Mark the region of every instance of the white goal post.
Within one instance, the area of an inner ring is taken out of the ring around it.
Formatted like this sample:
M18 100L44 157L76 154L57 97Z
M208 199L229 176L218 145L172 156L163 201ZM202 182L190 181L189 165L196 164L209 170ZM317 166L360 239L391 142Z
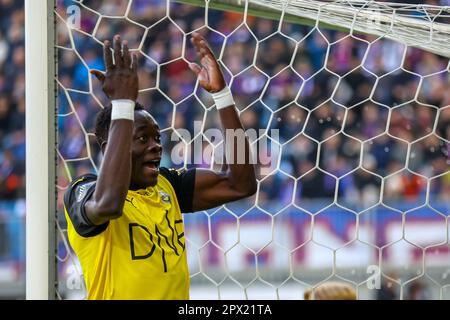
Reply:
M26 251L26 299L55 299L56 267L55 241L56 237L55 221L56 211L56 141L55 114L56 100L55 95L55 58L54 35L55 31L53 10L55 6L54 0L37 1L33 0L25 0L25 7L26 87Z

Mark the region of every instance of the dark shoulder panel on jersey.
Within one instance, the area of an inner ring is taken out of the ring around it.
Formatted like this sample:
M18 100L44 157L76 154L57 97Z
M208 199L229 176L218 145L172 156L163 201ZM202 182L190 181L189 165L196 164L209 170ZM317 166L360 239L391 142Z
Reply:
M95 190L97 176L91 174L87 174L73 180L69 188L65 193L64 198L64 205L75 229L78 234L84 237L91 237L99 234L107 228L109 221L101 225L95 225L89 220L85 211L85 204L92 196Z
M160 166L160 174L164 176L171 184L175 191L180 208L181 212L185 213L192 212L193 206L193 196L195 184L195 177L196 169L183 170L168 169Z

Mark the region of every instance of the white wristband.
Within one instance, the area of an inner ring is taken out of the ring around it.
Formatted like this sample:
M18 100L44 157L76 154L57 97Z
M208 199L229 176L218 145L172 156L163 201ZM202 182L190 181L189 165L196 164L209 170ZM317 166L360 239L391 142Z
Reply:
M226 107L234 106L235 104L230 88L226 85L221 91L214 93L212 93L212 97L218 110L222 109Z
M123 99L119 99L117 100L112 100L112 107L111 120L127 119L128 120L134 121L134 113L135 103L133 100Z

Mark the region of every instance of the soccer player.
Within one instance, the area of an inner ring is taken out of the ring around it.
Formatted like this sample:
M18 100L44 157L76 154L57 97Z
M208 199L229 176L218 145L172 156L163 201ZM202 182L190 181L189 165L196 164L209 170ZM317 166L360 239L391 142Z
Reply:
M130 53L126 42L116 35L113 42L114 50L114 63L109 40L104 43L105 74L97 70L90 71L102 83L104 92L112 102L112 106L104 109L98 114L96 122L96 135L104 156L98 176L90 174L74 179L64 197L65 212L68 225L68 239L81 264L87 289L87 299L189 299L189 276L185 246L182 213L209 209L256 193L256 182L254 166L250 162L250 151L247 139L242 147L235 144L235 159L238 152L246 155L246 163L240 164L234 159L227 159L228 170L223 172L201 169L178 171L160 167L162 148L158 125L149 113L136 102L138 92L137 59ZM205 39L195 32L191 40L199 56L200 64L190 63L190 68L197 75L200 86L212 94L224 129L243 129L232 96L217 62Z

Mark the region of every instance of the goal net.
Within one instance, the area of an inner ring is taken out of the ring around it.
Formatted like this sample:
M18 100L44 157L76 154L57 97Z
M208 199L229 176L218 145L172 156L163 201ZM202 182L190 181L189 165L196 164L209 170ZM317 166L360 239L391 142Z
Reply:
M72 178L88 172L96 172L101 161L101 154L93 133L95 114L108 103L97 80L88 74L91 69L103 69L102 42L119 33L139 56L140 95L138 99L158 121L163 137L163 167L219 167L216 154L222 143L209 138L207 130L222 127L210 96L199 87L187 64L196 59L195 51L189 41L192 32L197 31L206 37L220 63L235 100L244 128L253 130L249 135L257 160L258 189L255 196L210 210L184 215L186 246L191 277L191 299L303 299L303 293L328 281L339 281L354 286L359 299L450 299L449 193L450 85L449 63L450 51L450 9L438 1L420 5L368 1L252 0L185 0L178 2L166 0L68 1L59 0L55 9L58 74L56 81L58 142L57 157L58 219L57 224L58 248L58 299L81 299L85 297L84 283L80 266L66 239L62 197Z

